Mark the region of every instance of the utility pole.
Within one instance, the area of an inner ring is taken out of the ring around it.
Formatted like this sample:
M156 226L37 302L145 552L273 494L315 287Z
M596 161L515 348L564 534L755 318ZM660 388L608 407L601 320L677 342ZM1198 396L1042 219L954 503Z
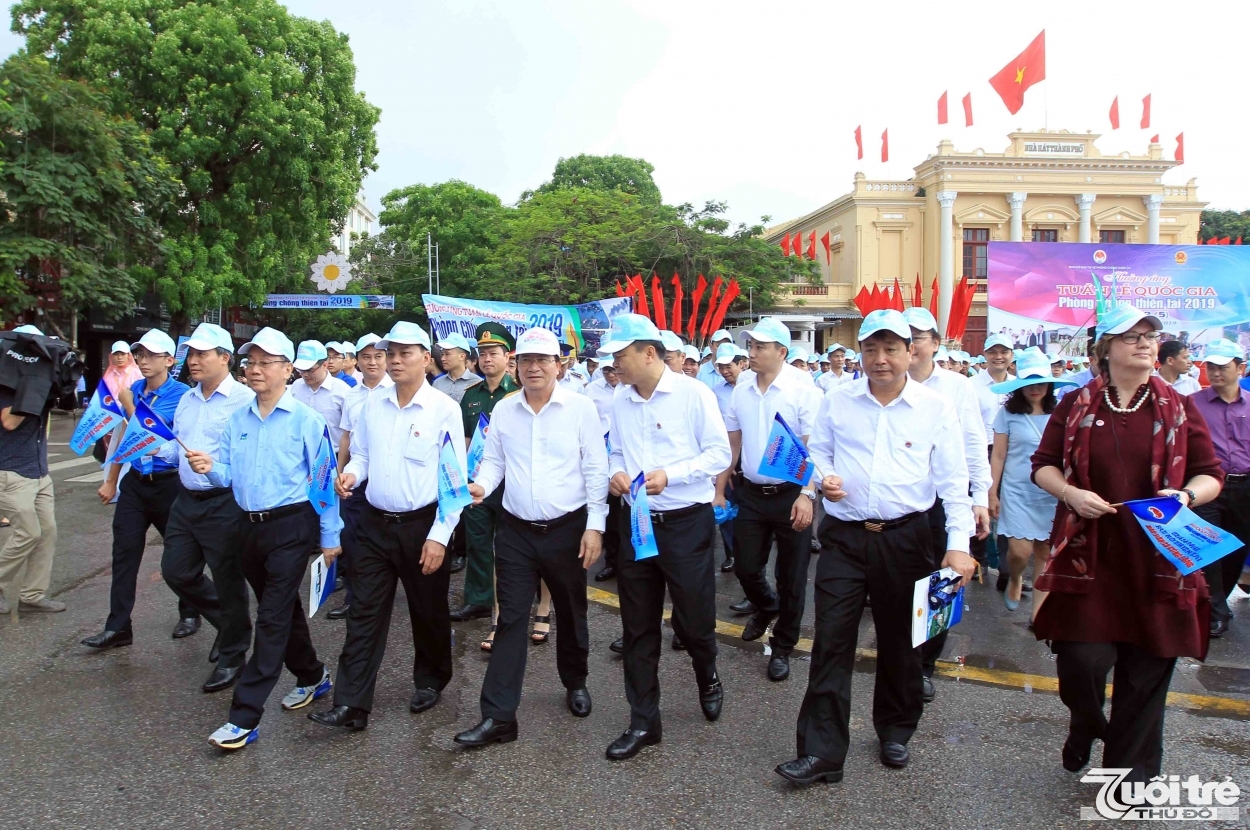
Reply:
M441 273L439 265L439 244L434 244L434 272L436 293L441 294Z
M433 260L432 241L431 234L427 232L427 264L428 286L427 293L434 294L433 269Z

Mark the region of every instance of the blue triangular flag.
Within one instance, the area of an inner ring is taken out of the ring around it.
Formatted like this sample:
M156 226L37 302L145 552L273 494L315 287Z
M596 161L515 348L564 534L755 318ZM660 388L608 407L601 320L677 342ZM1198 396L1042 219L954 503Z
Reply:
M438 475L438 517L440 522L452 513L472 503L473 499L468 490L467 477L461 466L452 446L449 434L444 431L439 454Z
M489 417L484 413L479 413L478 421L474 431L470 445L467 452L467 464L470 482L476 478L484 455L486 438L489 432Z
M783 479L804 487L811 479L814 468L808 450L796 436L779 413L777 413L763 453L758 471L759 475Z
M334 490L334 483L337 476L337 461L327 427L323 427L323 437L318 449L308 486L308 496L311 504L319 515L338 504L338 497Z
M69 443L70 449L78 455L84 454L98 440L106 435L119 423L125 419L125 413L102 379L98 385Z
M631 501L631 540L635 553L635 561L658 556L658 551L649 510L649 501L645 485L645 474L640 472L631 485L630 491Z
M1156 549L1176 567L1182 575L1187 575L1217 560L1241 547L1243 543L1231 534L1205 521L1175 498L1167 496L1125 502L1123 506L1130 510Z
M175 436L167 424L141 399L136 399L134 415L129 420L126 431L115 453L108 463L119 464L131 462L153 451L166 441L175 440Z

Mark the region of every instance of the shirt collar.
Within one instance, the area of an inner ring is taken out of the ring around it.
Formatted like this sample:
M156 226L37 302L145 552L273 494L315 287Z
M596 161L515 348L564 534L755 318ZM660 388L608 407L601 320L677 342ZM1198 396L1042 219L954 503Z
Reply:
M143 398L159 396L162 389L175 380L172 374L168 374L165 382L151 392L147 392L147 379L142 377L131 385L132 392L137 395Z
M432 385L429 381L423 381L421 385L417 390L408 406L415 405L423 409L429 407L431 400L431 396L434 391ZM386 400L390 401L397 409L402 409L407 407L400 407L398 400L398 386L393 384L385 392Z
M202 400L206 402L212 397L219 394L228 398L236 391L244 386L234 379L232 375L228 374L208 398L204 398L202 384L197 383L192 392Z
M288 387L275 405L275 409L281 409L289 412L293 411L297 402ZM249 406L250 410L259 418L261 417L259 411L259 398L254 398Z
M1194 394L1193 397L1201 396L1202 400L1207 403L1212 403L1221 402L1228 406L1233 406L1240 405L1246 402L1246 393L1244 389L1240 391L1238 399L1232 403L1224 402L1217 390L1212 387L1207 387Z
M671 393L674 389L676 382L676 373L666 366L652 394L651 400L654 400L656 393ZM638 393L636 387L630 385L628 392L629 396L635 401L644 402L648 400L641 397Z
M905 381L904 387L899 397L885 406L890 406L901 400L913 408L915 405L917 396L922 394L919 390L923 385L907 375ZM872 397L869 388L870 380L861 384L857 383L851 385L847 393L853 397L859 397L863 396Z

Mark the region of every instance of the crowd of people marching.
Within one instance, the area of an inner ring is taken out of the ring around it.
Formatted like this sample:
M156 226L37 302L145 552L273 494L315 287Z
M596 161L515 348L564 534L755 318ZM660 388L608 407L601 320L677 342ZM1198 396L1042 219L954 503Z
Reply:
M815 637L794 756L775 771L796 784L841 780L849 742L851 680L862 613L870 604L878 651L872 713L883 765L905 768L946 636L911 646L913 583L946 566L967 582L996 560L1003 603L1013 613L1028 597L1030 628L1055 652L1061 699L1072 712L1061 763L1074 772L1088 763L1095 739L1104 742L1103 766L1131 768L1142 782L1161 771L1164 703L1177 657L1205 658L1209 641L1229 628L1228 597L1240 577L1244 550L1186 577L1154 551L1121 503L1158 494L1173 496L1242 538L1249 538L1250 462L1241 347L1226 339L1206 345L1204 387L1193 378L1182 344L1162 343L1160 320L1121 303L1090 329L1088 355L1072 360L992 333L978 357L944 347L936 320L923 308L873 311L861 323L856 344L808 355L781 321L766 316L736 339L720 329L702 351L640 315L618 315L595 351L578 356L546 328L514 333L494 322L437 341L413 322L351 342L300 342L267 327L237 350L228 332L205 322L189 338L182 381L174 377L176 344L159 330L116 345L103 381L131 418L141 402L176 436L125 467L107 464L99 499L114 502L111 601L104 627L82 645L100 651L132 644L137 574L150 527L164 536L161 573L179 602L175 639L194 635L205 618L216 631L204 692L234 691L226 722L208 740L225 751L252 744L284 665L297 680L280 707L298 711L327 696L329 706L307 717L326 728L366 729L399 582L408 603L413 645L413 714L435 707L453 674L451 623L490 618L480 723L454 737L464 748L514 741L529 644L555 640L558 673L572 716L590 716L586 577L617 583L623 634L610 648L621 654L631 722L605 753L620 761L663 739L658 670L666 593L672 607L672 647L689 653L700 710L715 722L726 698L717 664L715 570L734 573L742 587L743 640L770 637L764 676L785 682L799 637L814 554ZM0 551L0 590L27 610L62 610L45 596L55 536L44 419L14 415L7 391L0 388L0 476L30 485L6 488L0 509L15 525ZM320 553L342 573L345 599L327 615L347 625L336 671L318 655L299 595L310 556ZM806 485L765 473L771 427L779 416L806 447L816 473ZM308 488L326 440L337 457L337 507L318 510ZM438 496L449 446L474 504L443 510ZM636 516L644 499L653 535L637 547ZM463 605L449 607L450 576L464 570ZM1104 715L1104 688L1114 669L1114 707ZM726 558L713 561L717 534Z

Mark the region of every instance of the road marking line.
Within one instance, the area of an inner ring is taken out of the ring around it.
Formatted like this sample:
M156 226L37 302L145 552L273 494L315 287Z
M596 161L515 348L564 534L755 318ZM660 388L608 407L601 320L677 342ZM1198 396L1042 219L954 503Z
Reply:
M74 467L90 464L100 464L93 457L89 456L83 458L77 458L54 463L48 465L49 472L53 472Z
M936 672L944 677L1010 689L1057 694L1058 682L1056 677L968 666L944 660L938 662ZM1167 703L1171 707L1242 719L1250 719L1250 700L1175 692L1169 692ZM619 597L615 594L588 586L588 600L619 609ZM725 636L740 637L744 626L717 619L716 632ZM795 646L795 651L810 654L813 646L811 638L801 638ZM876 649L857 648L856 657L868 659L877 659ZM663 617L669 619L672 611L665 609ZM1112 686L1108 683L1107 696L1111 696Z
M72 478L66 479L66 483L103 483L102 473L94 472L89 474Z

